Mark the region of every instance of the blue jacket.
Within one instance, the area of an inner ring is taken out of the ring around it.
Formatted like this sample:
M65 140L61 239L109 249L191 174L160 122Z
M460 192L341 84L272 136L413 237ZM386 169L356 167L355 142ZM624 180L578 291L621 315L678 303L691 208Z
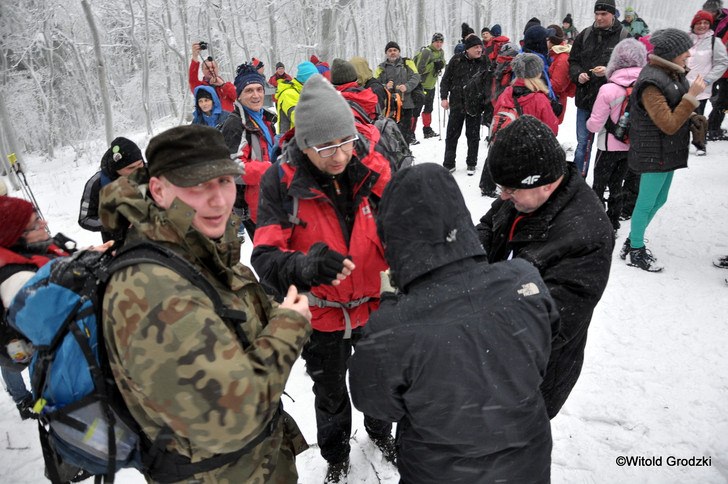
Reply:
M229 112L223 110L218 96L213 87L201 85L194 89L195 106L192 124L199 124L214 127L221 126L227 118L229 114ZM197 101L198 97L198 93L200 90L204 90L211 94L213 102L213 108L210 116L206 116L200 109Z

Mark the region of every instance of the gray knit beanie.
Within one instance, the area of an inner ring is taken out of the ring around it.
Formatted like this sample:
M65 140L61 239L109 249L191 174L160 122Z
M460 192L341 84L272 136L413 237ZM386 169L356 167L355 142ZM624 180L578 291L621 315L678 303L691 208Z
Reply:
M494 182L505 187L523 189L533 188L551 183L566 173L566 165L565 154L551 129L535 117L528 115L524 115L519 117L498 133L497 138L489 149L487 163Z
M714 14L718 13L722 8L722 1L720 0L708 0L703 3L702 10L710 11L713 15Z
M521 53L514 58L511 64L512 70L515 77L527 79L539 77L542 73L544 68L544 64L542 59L538 55L530 53Z
M650 41L654 47L653 54L665 60L671 61L680 55L688 51L693 45L692 41L688 34L681 30L673 28L667 28L656 32L650 37Z
M332 61L331 70L331 83L334 85L340 85L357 81L357 72L354 66L349 62L344 59L336 58Z
M296 116L295 135L296 143L301 150L351 136L356 134L353 115L348 104L341 94L319 73L309 78L303 88L295 110Z

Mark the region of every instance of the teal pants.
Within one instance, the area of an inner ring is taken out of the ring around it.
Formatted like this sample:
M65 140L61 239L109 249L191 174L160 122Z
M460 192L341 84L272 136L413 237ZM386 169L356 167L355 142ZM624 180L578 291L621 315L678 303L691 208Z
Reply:
M641 173L639 193L633 212L631 221L630 242L632 248L639 248L644 247L644 234L648 226L659 209L666 203L673 177L674 171L663 173Z

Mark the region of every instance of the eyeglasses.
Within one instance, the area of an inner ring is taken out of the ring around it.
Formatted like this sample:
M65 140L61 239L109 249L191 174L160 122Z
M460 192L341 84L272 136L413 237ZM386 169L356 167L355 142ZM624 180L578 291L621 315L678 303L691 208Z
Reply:
M313 148L317 153L320 157L325 158L332 157L336 153L337 149L340 149L346 153L350 153L353 149L354 143L360 139L356 134L353 138L338 144L330 145L319 148L314 146Z
M510 188L504 187L500 185L496 185L500 192L508 195L512 195L518 191L519 190L521 189L517 188Z

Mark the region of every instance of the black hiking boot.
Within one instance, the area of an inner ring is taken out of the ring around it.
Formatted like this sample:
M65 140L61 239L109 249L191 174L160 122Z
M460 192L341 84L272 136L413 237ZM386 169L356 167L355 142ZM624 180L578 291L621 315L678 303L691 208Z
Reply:
M369 436L372 441L381 452L385 460L391 463L396 465L396 461L398 454L394 439L389 435L378 437Z
M426 139L430 138L437 137L440 135L434 131L431 127L423 127L423 137Z
M476 170L476 166L468 166L467 169L467 174L468 176L472 176L475 175Z
M728 256L723 256L713 261L713 265L716 267L724 269L728 269Z
M630 249L629 255L630 259L629 266L637 267L648 272L661 272L664 268L657 265L656 260L645 246L637 249Z
M706 141L721 141L728 140L728 135L724 129L719 129L717 130L709 130L706 135Z
M629 237L625 240L625 241L620 251L619 255L620 259L625 260L631 249L631 243Z
M343 484L347 482L348 473L350 464L348 455L343 461L328 464L328 467L324 482L324 484Z

